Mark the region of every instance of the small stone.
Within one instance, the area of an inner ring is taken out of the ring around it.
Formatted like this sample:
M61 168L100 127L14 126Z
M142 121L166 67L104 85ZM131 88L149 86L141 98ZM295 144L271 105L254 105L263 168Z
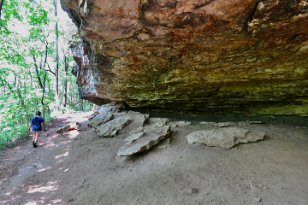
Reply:
M213 124L218 127L228 127L233 126L236 124L233 122L221 122Z
M227 202L227 200L223 198L222 198L219 200L223 203Z
M38 163L34 163L33 166L33 167L37 169L41 169L43 166L42 165Z
M191 191L191 193L196 194L200 191L199 190L198 188L192 188Z
M255 197L255 199L257 202L261 202L262 200L262 198L260 197Z
M209 126L214 126L215 124L215 122L212 122L200 121L199 124Z
M184 193L189 194L187 195L198 194L199 193L199 189L197 188L188 188L184 190Z

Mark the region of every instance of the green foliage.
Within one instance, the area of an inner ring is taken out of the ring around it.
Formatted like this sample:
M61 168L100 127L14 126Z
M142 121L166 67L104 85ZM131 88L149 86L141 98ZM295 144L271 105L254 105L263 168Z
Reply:
M34 8L30 6L29 7L30 15L28 15L29 22L31 26L38 25L47 24L49 21L48 16L48 12L45 10L40 6Z
M56 79L55 70L55 56L57 52L55 47L56 31L60 36L65 34L63 31L54 29L57 19L54 15L54 6L50 2L43 0L30 1L28 0L11 0L4 1L0 23L0 105L0 148L9 142L19 138L29 136L28 129L29 122L31 118L37 110L41 110L46 121L50 120L50 110L59 109L63 106L64 98L64 81L70 86L68 97L67 106L77 109L78 97L75 79L69 71L67 78L64 74L64 63L57 62L61 70L57 80L59 81L59 92L57 96L55 93L55 83ZM64 57L64 52L59 52L63 54L59 59L63 61ZM72 62L72 57L68 56L69 61Z

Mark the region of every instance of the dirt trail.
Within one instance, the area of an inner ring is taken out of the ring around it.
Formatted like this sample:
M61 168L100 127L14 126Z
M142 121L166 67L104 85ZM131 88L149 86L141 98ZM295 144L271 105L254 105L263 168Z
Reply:
M1 165L0 166L0 204L28 204L47 204L45 199L53 196L57 186L57 174L61 175L61 171L64 164L62 159L68 155L66 151L70 146L70 144L82 130L87 129L87 119L91 113L73 113L69 115L68 114L59 116L58 119L53 122L46 132L43 132L39 140L38 148L33 148L31 138L15 147L10 149L6 149L0 156ZM71 122L77 122L81 123L81 131L72 131L62 134L57 134L55 130ZM48 170L47 174L44 173Z
M3 151L0 156L0 204L70 204L135 205L161 205L165 204L172 205L225 205L251 205L255 204L278 205L308 205L308 128L288 125L249 125L244 128L252 130L264 131L268 136L266 140L256 143L241 145L229 150L203 146L191 146L186 143L185 136L195 130L203 129L202 125L195 123L189 126L174 128L171 143L164 146L158 146L148 153L127 159L117 159L116 154L123 141L125 135L120 133L118 137L110 139L98 138L93 129L86 127L89 113L78 113L59 117L41 138L37 149L32 148L31 139L13 148ZM68 132L62 136L55 133L56 129L70 122L81 122L81 130Z

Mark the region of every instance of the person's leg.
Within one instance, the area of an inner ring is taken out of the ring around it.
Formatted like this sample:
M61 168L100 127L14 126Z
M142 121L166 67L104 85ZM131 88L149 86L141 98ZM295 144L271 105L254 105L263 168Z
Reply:
M32 143L34 147L35 145L36 132L32 131L32 137L33 143Z
M41 132L36 132L35 139L35 143L36 143L39 137L40 133Z
M40 132L35 132L34 146L35 147L37 147L37 142L40 135Z

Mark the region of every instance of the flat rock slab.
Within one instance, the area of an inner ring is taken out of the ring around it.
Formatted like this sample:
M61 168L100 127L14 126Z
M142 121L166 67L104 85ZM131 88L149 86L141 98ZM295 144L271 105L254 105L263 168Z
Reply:
M121 129L123 129L129 122L130 124L130 120L128 116L122 115L124 116L120 116L97 127L97 132L98 136L103 137L115 137Z
M120 148L117 155L120 156L128 156L132 155L146 151L150 149L155 145L156 145L161 141L169 137L170 135L170 127L171 126L167 125L166 126L167 120L163 118L150 118L148 124L144 126L142 131L130 135L125 139L126 143Z
M229 127L225 128L219 128L210 130L206 130L196 131L186 136L188 144L204 144L210 146L220 147L223 148L228 149L238 144L243 143L255 142L260 140L264 140L265 134L261 132L253 132L245 129L233 127Z
M170 122L169 125L173 128L178 127L182 127L187 126L191 124L191 122L187 121L172 121L174 122Z
M245 126L255 124L265 124L261 121L253 121L247 120L247 121L231 122L209 122L203 121L199 122L199 124L208 126L225 127L230 127L238 125L241 126Z
M97 112L95 116L91 119L90 118L89 125L91 127L96 128L102 124L112 119L113 118L113 114L119 112L119 110L121 107L121 105L113 104L115 103L111 103L101 106L100 108Z
M141 132L134 133L128 136L125 140L125 142L131 143L132 142L137 140L144 136L144 132L143 131L139 131Z
M95 128L96 128L102 124L112 119L113 115L112 113L105 113L103 114L98 114L93 118L89 121L89 126Z
M144 114L139 112L129 111L125 113L125 117L126 116L130 119L130 123L125 127L125 131L128 135L142 131L144 125L149 118L149 114ZM120 113L118 114L122 114L124 113Z

